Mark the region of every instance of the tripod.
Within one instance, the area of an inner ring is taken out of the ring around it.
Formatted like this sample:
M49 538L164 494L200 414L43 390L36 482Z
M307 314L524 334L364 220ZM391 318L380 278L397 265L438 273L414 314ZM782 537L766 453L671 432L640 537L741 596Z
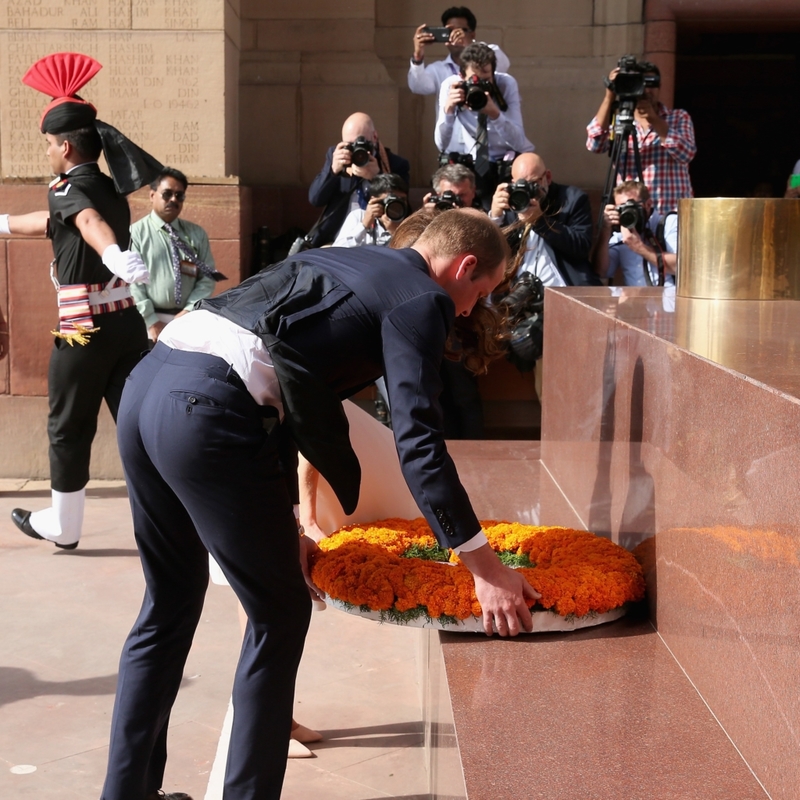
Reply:
M612 145L610 149L610 161L602 195L600 216L598 222L598 229L602 226L603 216L603 209L610 203L618 174L624 178L626 170L620 169L622 161L627 167L628 140L633 141L634 160L638 180L643 182L643 173L638 142L635 131L633 114L636 102L636 98L626 98L619 101L614 120L614 133Z

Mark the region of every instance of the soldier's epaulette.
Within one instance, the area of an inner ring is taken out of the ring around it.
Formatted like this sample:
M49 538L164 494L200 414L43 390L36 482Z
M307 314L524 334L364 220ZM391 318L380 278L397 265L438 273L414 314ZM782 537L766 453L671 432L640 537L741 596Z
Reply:
M66 196L72 186L66 177L59 176L50 183L50 190L53 191L56 196Z

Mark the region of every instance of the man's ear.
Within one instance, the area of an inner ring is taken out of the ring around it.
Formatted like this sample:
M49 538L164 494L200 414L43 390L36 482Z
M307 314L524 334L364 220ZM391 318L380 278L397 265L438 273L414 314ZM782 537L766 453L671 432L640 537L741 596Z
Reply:
M477 258L472 254L463 254L456 259L458 263L456 268L455 275L456 280L471 279L472 276L477 265Z

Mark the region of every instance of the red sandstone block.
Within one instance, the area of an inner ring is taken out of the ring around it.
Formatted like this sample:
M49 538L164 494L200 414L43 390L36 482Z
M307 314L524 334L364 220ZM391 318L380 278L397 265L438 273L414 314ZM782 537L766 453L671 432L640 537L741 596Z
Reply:
M53 257L51 243L44 239L11 239L7 246L7 263L9 306L9 347L10 393L16 395L34 396L47 394L47 371L52 341L51 331L57 325L57 304L55 290L49 276L49 264Z
M9 394L9 373L8 340L8 287L7 274L6 241L0 241L0 394Z

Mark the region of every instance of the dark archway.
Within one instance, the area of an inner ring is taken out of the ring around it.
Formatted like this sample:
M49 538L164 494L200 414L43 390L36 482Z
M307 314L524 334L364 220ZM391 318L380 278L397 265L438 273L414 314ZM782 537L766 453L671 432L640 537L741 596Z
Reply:
M783 195L787 178L800 155L800 31L786 31L777 20L771 23L772 30L721 32L678 20L675 71L675 106L689 110L694 120L698 151L691 167L691 176L696 196L747 197L756 193L778 197Z

